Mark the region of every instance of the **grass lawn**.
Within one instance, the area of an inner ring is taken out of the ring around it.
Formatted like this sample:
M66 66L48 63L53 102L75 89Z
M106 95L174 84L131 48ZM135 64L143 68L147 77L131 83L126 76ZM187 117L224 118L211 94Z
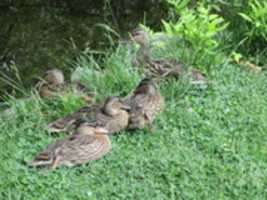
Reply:
M0 115L0 199L24 200L98 199L143 199L204 200L211 199L262 200L267 199L267 93L267 79L264 73L257 75L250 72L244 68L224 61L220 63L212 65L208 78L212 83L205 89L196 88L187 84L186 80L171 80L160 82L160 88L166 100L166 110L157 119L155 123L156 130L153 134L145 130L132 132L124 131L112 137L112 151L102 159L79 167L69 168L60 168L51 172L28 168L25 164L41 150L58 137L64 137L64 132L60 136L48 134L45 129L47 123L76 109L84 104L79 99L68 94L52 102L41 100L37 96L30 102L10 102L16 114L9 116ZM88 57L81 57L75 65L81 70L84 82L99 93L96 99L100 100L110 95L125 95L133 89L141 78L137 73L132 71L130 64L131 52L127 47L120 47L101 61L107 72L96 76L90 69L98 65Z

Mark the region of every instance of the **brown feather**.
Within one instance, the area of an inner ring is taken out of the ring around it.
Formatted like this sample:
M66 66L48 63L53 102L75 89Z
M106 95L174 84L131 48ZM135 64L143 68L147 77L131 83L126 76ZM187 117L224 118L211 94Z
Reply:
M43 151L38 155L36 157L29 165L39 167L53 167L53 161L58 158L57 163L58 167L63 165L68 166L73 166L79 164L84 164L93 160L99 159L100 158L110 151L111 147L111 143L109 138L107 135L94 133L90 134L82 134L78 132L75 134L64 139L59 140L54 143L50 145Z

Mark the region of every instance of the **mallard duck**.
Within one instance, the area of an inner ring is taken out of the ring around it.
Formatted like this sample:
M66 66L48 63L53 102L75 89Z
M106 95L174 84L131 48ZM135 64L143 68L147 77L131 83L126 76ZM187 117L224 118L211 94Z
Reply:
M158 114L164 109L165 105L164 100L157 88L156 86L151 79L145 78L139 84L130 97L125 100L126 103L130 105L131 108L130 113L130 118L128 128L131 129L142 129L147 125L151 126L152 123Z
M45 150L38 154L34 160L29 163L29 166L34 167L46 167L54 169L60 166L67 166L71 167L77 165L84 164L93 160L99 159L109 152L111 148L111 142L108 136L107 137L108 130L102 127L95 127L88 123L83 123L77 128L76 133L64 139L57 140L56 142L48 146Z
M118 97L111 97L106 99L105 103L102 105L93 105L84 107L68 116L57 120L53 122L48 125L48 129L52 132L57 132L71 130L71 128L81 122L79 120L91 122L104 127L108 130L110 134L117 132L127 127L129 118L129 113L130 107L122 102Z
M46 73L44 77L37 85L37 90L38 90L41 97L46 98L50 98L56 96L59 91L63 88L64 82L64 77L63 72L57 69L54 69L46 71Z
M58 69L52 69L47 71L46 70L46 74L44 78L44 79L47 83L48 84L54 86L59 86L65 83L64 75L62 71Z
M152 59L149 46L150 45L149 36L147 32L140 28L136 28L132 33L132 37L134 41L140 45L140 47L138 51L136 56L133 61L133 65L138 68L143 66L145 68L145 72L150 75L163 77L172 76L178 78L182 75L186 73L184 69L182 64L174 60L158 59ZM193 68L193 69L189 70L189 76L193 79L192 83L195 84L202 84L206 82L206 81L205 77L201 71Z
M94 95L88 88L78 81L76 81L72 83L70 83L64 80L64 75L62 71L58 69L47 70L42 82L41 80L37 85L37 88L41 97L50 99L51 98L63 93L67 90L72 88L75 92L75 94L81 97L87 102L91 102Z

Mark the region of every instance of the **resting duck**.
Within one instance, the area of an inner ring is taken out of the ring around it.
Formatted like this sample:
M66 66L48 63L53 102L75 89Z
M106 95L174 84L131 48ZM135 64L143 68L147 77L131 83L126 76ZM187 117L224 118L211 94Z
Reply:
M125 100L130 106L131 107L130 114L130 118L128 128L131 129L142 129L147 125L151 126L154 120L159 113L164 110L165 105L164 100L156 86L151 79L145 78L139 84L130 97Z
M46 73L42 81L41 81L37 84L37 88L41 97L46 98L51 98L57 95L58 92L63 88L64 84L64 77L63 72L57 69L54 69L46 71Z
M136 56L133 61L133 65L138 68L143 67L145 68L145 73L149 74L150 75L163 77L172 76L178 78L182 75L186 73L184 69L182 64L174 60L169 60L159 59L161 60L152 59L149 46L150 46L149 36L147 32L140 28L136 28L132 33L132 37L134 41L140 45L140 47L138 51ZM206 83L206 79L202 72L194 68L189 71L189 76L194 80L190 83L197 84L202 84Z
M57 140L56 142L50 145L43 151L36 156L33 161L29 162L29 166L34 167L46 167L52 169L54 169L60 166L66 166L70 167L87 163L91 161L96 160L101 158L111 150L111 142L108 136L106 134L109 132L105 128L92 126L90 123L82 123L78 128L74 134L64 139Z
M72 83L68 83L64 78L64 75L62 71L58 69L52 69L47 71L46 72L46 73L42 81L41 81L37 84L37 88L41 97L45 98L50 99L58 95L63 93L68 89L72 88L78 96L80 96L87 102L91 102L94 94L90 92L88 88L79 82L77 81Z
M129 113L130 107L122 102L118 97L111 97L107 99L103 105L93 105L84 107L77 111L63 118L57 120L53 122L48 125L48 130L52 132L69 131L72 127L77 125L81 121L87 121L106 128L110 134L117 132L127 127L129 118Z

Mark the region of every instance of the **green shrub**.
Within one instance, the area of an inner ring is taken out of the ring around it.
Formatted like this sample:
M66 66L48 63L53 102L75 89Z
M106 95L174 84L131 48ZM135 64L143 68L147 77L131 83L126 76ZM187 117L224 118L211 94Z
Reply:
M203 3L212 7L214 12L223 17L229 24L226 31L227 35L225 43L223 48L232 51L232 49L237 50L246 56L246 57L257 56L260 54L265 51L266 55L266 39L267 31L266 27L267 21L267 3L262 0L234 0L230 1L222 0L218 1L212 0L202 0ZM261 56L259 57L265 58Z
M265 40L267 43L267 2L261 2L257 0L254 0L249 2L249 8L247 11L239 13L239 14L247 23L248 29L246 32L247 38L250 40L252 40L256 38L261 38Z
M179 20L174 19L167 21L163 21L164 29L167 35L173 37L177 36L182 38L185 42L186 47L193 51L189 52L191 59L194 58L193 60L198 63L190 63L193 64L200 64L207 57L213 57L217 52L216 50L220 44L220 40L218 40L218 35L229 25L225 22L224 18L212 13L210 6L206 6L202 3L199 3L195 9L189 9L185 6L187 1L170 1L171 5L172 5L177 16L181 16L177 19Z

